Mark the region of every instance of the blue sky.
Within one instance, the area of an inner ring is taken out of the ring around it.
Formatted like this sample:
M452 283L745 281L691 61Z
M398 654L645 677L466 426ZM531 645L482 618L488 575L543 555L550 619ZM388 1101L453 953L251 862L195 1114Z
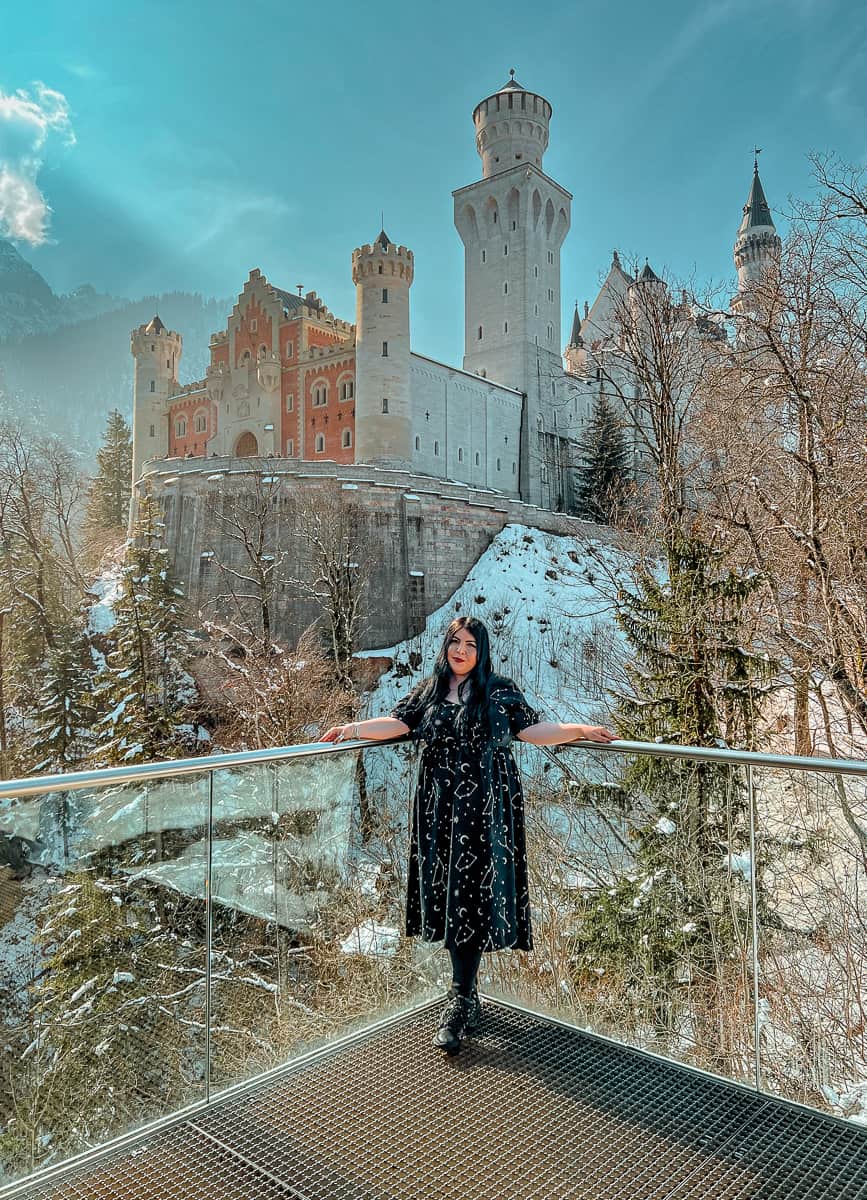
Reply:
M750 183L753 145L762 146L761 173L771 207L784 214L788 198L811 191L808 152L834 150L850 161L867 161L867 8L850 0L612 0L607 4L491 5L333 2L324 7L281 0L154 0L142 5L120 0L41 1L5 7L0 52L0 228L59 292L83 282L129 297L176 288L232 297L255 266L281 287L316 289L339 316L355 319L349 260L353 247L376 237L383 209L388 235L414 249L413 339L416 350L457 363L462 353L463 258L452 220L451 191L480 177L470 114L478 101L504 84L513 65L520 83L548 97L554 109L545 170L573 193L573 223L562 254L564 331L575 299L591 299L615 247L677 277L720 280L732 275L731 246Z

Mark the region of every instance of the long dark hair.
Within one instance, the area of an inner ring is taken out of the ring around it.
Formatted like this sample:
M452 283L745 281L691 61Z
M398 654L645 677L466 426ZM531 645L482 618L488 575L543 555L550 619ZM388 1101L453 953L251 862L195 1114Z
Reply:
M448 660L449 644L459 630L464 630L473 637L476 643L477 660L475 665L458 687L458 697L465 704L459 716L459 723L465 726L471 723L480 723L486 734L490 732L489 710L490 692L497 677L493 671L491 660L489 634L483 622L476 617L460 616L452 620L446 631L435 661L432 674L420 685L419 702L424 711L422 726L427 723L436 705L446 697L450 689L451 671Z

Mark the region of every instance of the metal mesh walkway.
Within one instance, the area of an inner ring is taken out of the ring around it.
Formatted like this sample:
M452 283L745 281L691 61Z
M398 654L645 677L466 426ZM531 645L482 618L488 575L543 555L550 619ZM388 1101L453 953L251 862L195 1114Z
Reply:
M25 1191L28 1200L404 1200L664 1200L741 1200L867 1200L867 1132L714 1081L546 1021L520 1010L488 1002L482 1030L455 1059L444 1058L430 1046L433 1012L418 1012L298 1066L281 1077L219 1105L102 1162Z

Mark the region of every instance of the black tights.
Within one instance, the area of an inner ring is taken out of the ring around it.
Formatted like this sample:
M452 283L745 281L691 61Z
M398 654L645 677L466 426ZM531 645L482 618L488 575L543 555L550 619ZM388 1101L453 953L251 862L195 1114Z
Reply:
M454 989L463 996L469 996L477 985L477 976L483 952L470 949L465 949L449 946L448 949L452 965L452 976Z

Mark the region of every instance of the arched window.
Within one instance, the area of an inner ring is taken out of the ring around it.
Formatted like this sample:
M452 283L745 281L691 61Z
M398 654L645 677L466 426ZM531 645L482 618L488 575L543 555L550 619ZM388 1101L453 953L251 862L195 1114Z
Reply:
M267 356L267 347L262 343L259 348L258 355L259 360L264 360Z
M326 381L319 381L313 385L312 396L312 402L314 407L321 407L327 405L327 398L328 386Z
M512 465L512 474L515 475L516 473L516 464L513 460Z
M389 402L388 398L382 398L382 408L381 410L383 414L388 414L389 410Z
M323 453L325 448L325 442L324 435L320 433L315 436L315 453Z
M175 427L175 433L177 437L182 437L186 435L186 417L182 417L177 419Z
M338 384L338 394L341 401L346 400L354 399L354 379L347 377L342 377Z
M245 350L242 355L241 361L245 363L250 361L251 355L249 350Z
M205 432L207 428L207 413L203 410L199 410L194 417L194 431L197 433Z
M288 439L286 445L286 455L289 457L293 457L295 452L294 447L294 439Z
M150 392L155 392L155 381L151 379L150 384Z
M344 429L342 433L342 448L352 448L352 432L348 429Z

